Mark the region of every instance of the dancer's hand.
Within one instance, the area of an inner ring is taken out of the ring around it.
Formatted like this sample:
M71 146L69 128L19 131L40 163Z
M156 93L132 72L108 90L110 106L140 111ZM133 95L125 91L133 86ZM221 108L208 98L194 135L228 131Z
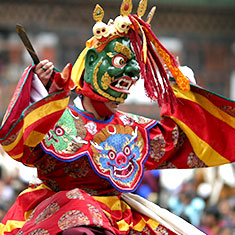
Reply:
M54 66L53 63L48 60L42 60L41 62L40 60L40 64L39 62L34 69L35 75L36 73L38 77L41 81L46 88L46 86L47 84L50 79L50 78L53 73Z

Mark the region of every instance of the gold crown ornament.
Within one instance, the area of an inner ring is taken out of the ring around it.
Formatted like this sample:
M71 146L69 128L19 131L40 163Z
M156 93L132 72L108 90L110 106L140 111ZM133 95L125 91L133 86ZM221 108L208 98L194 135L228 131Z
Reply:
M131 13L132 9L132 1L130 0L124 0L121 6L120 12L120 16L116 17L115 20L110 19L107 25L103 22L102 22L104 15L104 11L101 6L97 4L93 12L93 18L96 22L94 26L93 27L93 34L96 40L93 46L93 47L98 48L103 45L108 43L110 41L117 37L122 37L128 34L128 32L130 28L131 22L128 16Z

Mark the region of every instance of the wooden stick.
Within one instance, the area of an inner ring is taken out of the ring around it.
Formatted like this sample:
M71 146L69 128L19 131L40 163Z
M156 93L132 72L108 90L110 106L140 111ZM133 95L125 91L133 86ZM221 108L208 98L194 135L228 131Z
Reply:
M33 62L37 65L40 61L29 39L23 26L19 24L16 25L16 30L24 45L33 60Z

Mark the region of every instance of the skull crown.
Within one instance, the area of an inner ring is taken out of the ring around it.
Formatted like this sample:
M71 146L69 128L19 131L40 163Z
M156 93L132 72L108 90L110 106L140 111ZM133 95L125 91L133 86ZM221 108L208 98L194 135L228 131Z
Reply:
M120 10L120 15L113 20L111 18L108 23L109 24L106 24L102 21L104 16L104 11L101 6L97 4L93 12L93 18L96 22L96 23L93 27L93 34L96 39L101 43L106 41L110 38L114 36L123 36L127 34L132 24L128 16L130 13L131 15L132 7L132 1L130 0L123 0ZM147 6L147 0L141 0L138 7L137 14L140 19L144 14L146 10Z

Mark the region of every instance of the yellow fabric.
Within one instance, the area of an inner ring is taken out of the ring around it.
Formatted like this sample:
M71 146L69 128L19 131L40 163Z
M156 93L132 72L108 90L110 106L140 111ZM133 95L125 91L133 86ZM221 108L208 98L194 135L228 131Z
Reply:
M23 153L17 155L13 155L10 157L16 160L19 159L23 156ZM6 151L4 146L2 146L5 151Z
M26 222L27 221L31 214L34 210L33 208L32 210L30 210L26 212L25 212L24 216Z
M38 190L47 189L51 191L52 191L49 187L44 184L39 185L38 187L34 188L28 188L21 192L19 195L20 196L26 193L32 192Z
M3 146L4 150L7 152L11 151L19 142L20 141L25 130L28 127L33 123L42 118L55 112L65 109L65 107L67 107L69 101L69 97L65 98L67 99L53 101L42 106L33 111L26 116L24 120L24 124L22 129L20 131L15 141L12 143L6 146ZM39 142L42 140L37 138L37 140L34 140L33 139L31 143L30 140L27 140L31 145L32 148L32 143L33 141L35 143L39 141Z
M147 221L146 222L144 218L143 218L138 222L140 223L138 223L133 227L134 229L135 230L140 232L143 231L143 230L145 227L147 223L154 231L159 225L160 224L156 221L152 219L150 219Z
M128 204L121 200L116 196L107 196L109 197L103 196L105 197L101 196L94 196L94 199L105 204L107 206L112 210L122 210L120 211L125 212L126 209L131 209L131 208Z
M107 196L109 197L103 196L93 196L94 199L98 201L103 203L104 204L112 211L121 211L124 213L127 209L131 209L131 208L128 204L121 200L116 196ZM131 225L133 224L129 224L123 219L119 221L118 220L117 224L120 231L128 231ZM109 213L104 210L104 212L106 215L107 213L110 218L112 217Z
M170 116L170 118L174 120L177 124L183 131L186 134L188 138L189 139L194 151L199 158L208 166L217 166L222 165L228 163L230 163L231 162L222 156L217 152L208 144L197 136L188 126L179 120L174 117Z
M126 223L124 219L122 220L121 220L117 222L118 228L120 231L128 231L130 227L131 225L132 227L132 224L128 225L130 224Z
M25 142L25 146L26 145L30 147L34 147L35 146L44 138L45 134L42 133L37 131L32 131Z
M138 231L142 231L146 225L146 223L144 219L143 218L138 222L140 223L137 223L134 227L133 226L134 230Z
M154 231L159 225L160 224L156 221L152 219L149 219L147 222Z
M192 101L198 104L212 115L224 122L230 126L234 128L235 128L235 118L226 113L217 107L207 99L203 96L197 93L190 92L186 92L181 90L176 86L172 86L173 88L173 90L177 98L181 98Z
M72 71L71 76L73 80L77 87L77 89L82 89L80 85L79 84L82 74L85 68L85 57L87 52L89 48L87 46L81 53L75 63L72 69Z
M82 75L85 68L85 59L88 49L92 47L95 41L95 38L93 37L86 42L86 46L80 54L77 59L74 65L73 66L71 76L73 80L76 85L78 90L81 90L82 88L79 83Z
M23 127L23 131L29 126L37 120L42 119L42 118L51 114L57 112L66 108L68 104L69 100L69 97L66 98L61 100L59 100L53 101L42 106L33 111L27 115L25 119L25 123Z
M132 208L124 201L119 199L119 197L115 196L93 196L94 199L104 204L112 211L122 211L123 213L127 210L132 210ZM142 231L146 226L147 223L153 230L157 228L159 224L158 222L152 219L148 219L147 222L142 216L142 218L137 224L133 224L134 221L129 224L123 219L119 221L117 221L117 224L120 231L127 231L131 228L133 227L135 231ZM112 218L112 212L111 214L108 212L104 210L104 213L110 218Z
M6 232L10 232L17 228L22 228L22 227L25 223L25 221L18 221L12 220L8 220L6 224L7 225L5 225L1 223L0 224L0 235L3 235L5 231Z

